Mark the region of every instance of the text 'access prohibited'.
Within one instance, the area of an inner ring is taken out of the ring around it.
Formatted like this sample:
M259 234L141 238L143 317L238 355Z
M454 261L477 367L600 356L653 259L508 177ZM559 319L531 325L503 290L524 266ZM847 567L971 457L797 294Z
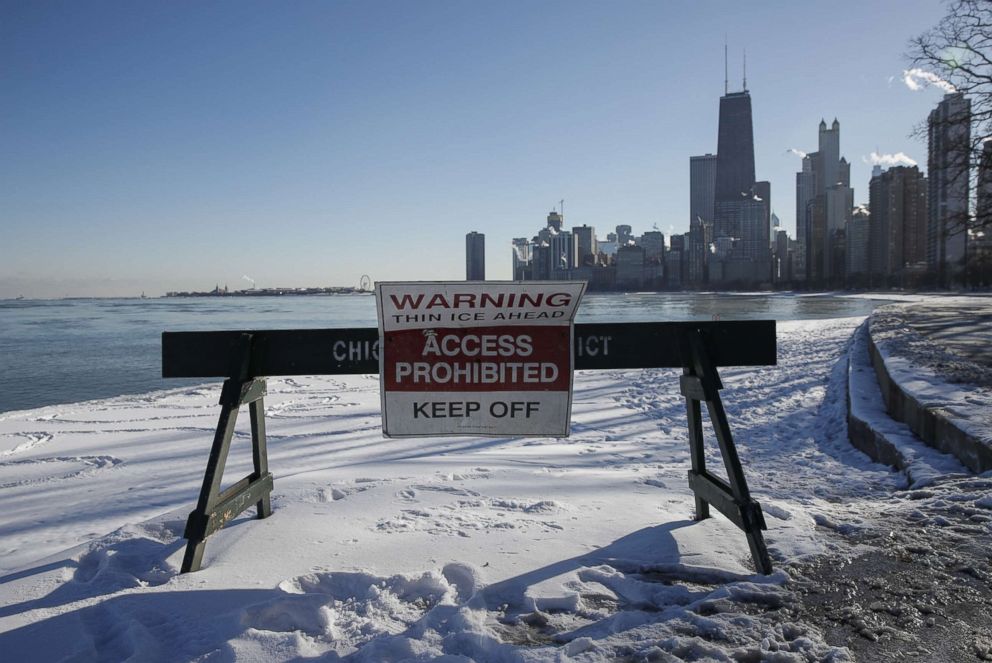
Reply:
M380 375L384 435L393 437L447 435L518 435L563 437L569 434L573 364L572 338L574 317L585 288L585 282L389 282L376 284L380 345Z

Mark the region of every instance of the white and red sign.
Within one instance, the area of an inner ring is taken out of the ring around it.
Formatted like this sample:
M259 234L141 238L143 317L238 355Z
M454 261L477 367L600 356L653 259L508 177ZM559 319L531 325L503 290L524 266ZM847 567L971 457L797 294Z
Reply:
M376 284L380 345L380 377L384 434L391 437L450 435L518 435L563 437L569 434L573 369L572 334L574 317L585 288L585 282L389 282Z

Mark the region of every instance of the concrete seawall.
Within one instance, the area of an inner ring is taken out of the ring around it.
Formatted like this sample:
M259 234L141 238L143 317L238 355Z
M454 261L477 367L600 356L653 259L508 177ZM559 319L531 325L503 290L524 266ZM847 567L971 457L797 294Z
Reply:
M965 467L977 473L992 470L992 446L980 431L987 422L974 420L974 416L968 414L974 404L961 399L960 394L971 389L976 393L988 391L979 387L960 383L949 384L945 390L930 374L918 379L916 375L907 375L906 366L916 368L913 357L893 356L892 350L882 347L885 341L877 330L877 312L869 318L868 350L886 409L891 417L906 424L913 433L927 444L938 450L956 456ZM906 326L904 334L915 333ZM920 374L926 373L926 368L919 368ZM889 316L893 314L891 307L887 307ZM897 367L892 365L898 361L901 365Z

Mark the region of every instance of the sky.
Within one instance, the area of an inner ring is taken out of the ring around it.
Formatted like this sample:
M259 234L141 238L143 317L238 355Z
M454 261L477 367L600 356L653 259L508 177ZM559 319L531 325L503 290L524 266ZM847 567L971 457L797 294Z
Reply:
M855 202L866 202L871 152L907 155L926 169L926 142L911 135L943 94L933 87L912 91L903 81L909 39L937 23L946 7L935 0L800 2L580 1L136 2L5 2L0 13L0 297L126 296L249 285L248 276L260 287L356 286L366 273L374 280L464 279L466 232L486 234L487 278L511 278L511 238L533 236L562 198L567 226L591 224L602 239L619 224L630 224L637 235L656 226L667 235L689 229L689 156L716 152L718 104L724 85L724 40L729 44L731 91L741 88L742 51L747 53L747 83L752 96L757 178L771 181L773 209L794 236L795 174L801 163L789 148L815 152L819 119L841 122L841 152L851 163Z

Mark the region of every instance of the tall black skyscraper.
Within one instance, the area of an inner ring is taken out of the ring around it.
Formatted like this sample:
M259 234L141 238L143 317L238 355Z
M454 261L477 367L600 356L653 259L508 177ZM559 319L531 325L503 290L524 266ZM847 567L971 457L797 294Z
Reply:
M710 283L742 286L767 283L772 278L769 233L770 207L770 185L766 182L756 183L751 97L747 87L746 69L741 91L730 92L725 79L725 94L720 98L719 111L718 141L713 190L713 215L712 238L715 250L708 260L709 266L708 277ZM689 265L689 278L698 277L700 269L690 250ZM690 224L690 245L694 229Z
M742 211L740 205L746 200L752 200L755 177L751 101L749 92L745 89L739 92L728 93L720 98L716 174L714 196L714 226L713 233L715 238L726 237L739 238L742 232L741 223Z
M739 201L741 197L749 194L755 182L755 174L751 99L748 90L729 93L720 98L715 193L715 201Z

